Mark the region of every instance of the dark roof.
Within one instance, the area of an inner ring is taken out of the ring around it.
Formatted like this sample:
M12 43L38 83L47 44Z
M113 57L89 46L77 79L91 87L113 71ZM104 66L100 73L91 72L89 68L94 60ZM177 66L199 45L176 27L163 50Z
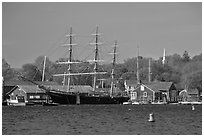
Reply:
M99 92L108 92L109 93L111 89L109 88L96 88L96 91ZM117 87L113 89L113 92L117 92L118 93L123 91Z
M129 86L130 85L137 85L138 83L138 81L136 80L126 80L126 84Z
M12 81L4 81L4 86L11 86L24 85L35 85L33 83L26 81L14 80L10 80ZM45 82L38 81L35 82L39 84L42 85L40 84L47 85L59 85L55 82L49 82L45 81Z
M38 88L38 86L36 85L18 85L18 88L26 93L44 93L46 92L42 89ZM71 86L70 92L77 92L84 93L88 93L92 91L92 87L87 85L81 85L79 86ZM52 89L53 89L61 91L67 91L67 87L60 85L51 85L53 86L48 86Z
M149 83L143 84L148 87L154 91L165 91L169 90L173 83L174 82L153 82Z
M199 92L197 89L190 89L192 90L188 90L187 93L192 95L192 94L196 95L200 93Z
M39 86L35 85L18 85L19 89L27 93L45 93L45 91L37 87Z
M74 92L87 93L91 92L93 90L91 86L87 85L79 85L75 86L71 86L70 88L70 92ZM59 85L53 85L49 87L52 89L53 89L61 91L67 91L67 86Z
M8 87L4 87L3 90L4 95L8 96L6 95L8 95L18 88L18 86L6 86Z

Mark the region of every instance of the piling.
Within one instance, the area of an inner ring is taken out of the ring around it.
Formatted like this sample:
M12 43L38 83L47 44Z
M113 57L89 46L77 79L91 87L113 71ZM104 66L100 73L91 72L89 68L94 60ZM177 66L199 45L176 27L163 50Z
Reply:
M79 105L80 103L80 95L78 93L76 96L76 104Z
M151 122L155 122L154 115L154 113L150 113L149 116L149 120L147 121Z
M195 109L194 105L192 105L192 111L196 110Z

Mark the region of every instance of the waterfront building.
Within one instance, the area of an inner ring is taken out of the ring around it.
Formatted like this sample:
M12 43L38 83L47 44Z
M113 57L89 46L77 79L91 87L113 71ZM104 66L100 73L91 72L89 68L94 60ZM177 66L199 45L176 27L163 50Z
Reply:
M178 100L178 93L175 86L173 82L158 82L140 83L138 85L137 81L126 81L125 83L126 91L129 93L130 99L133 102L147 103L158 102L177 102Z
M187 90L185 89L179 92L179 101L184 102L195 102L202 101L202 92L197 89L191 89Z
M38 88L38 86L28 82L22 81L7 81L4 83L3 90L3 101L5 102L9 100L15 100L19 102L23 102L27 104L43 104L41 103L46 102L51 99L50 98L48 94L45 91L45 90ZM92 92L92 87L88 85L82 85L78 86L70 86L70 92L76 92L86 94ZM38 83L46 86L50 88L51 89L62 90L66 90L67 86L59 85L55 82L36 82Z

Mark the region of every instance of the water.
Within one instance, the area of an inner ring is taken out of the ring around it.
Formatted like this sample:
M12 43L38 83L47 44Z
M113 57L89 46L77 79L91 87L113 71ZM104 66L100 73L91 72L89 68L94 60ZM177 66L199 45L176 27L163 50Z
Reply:
M2 106L2 134L5 135L72 135L189 135L202 134L202 105L196 105L194 111L191 110L191 105L69 105L65 106L34 106L18 107ZM148 122L149 116L153 111L155 118L155 122Z

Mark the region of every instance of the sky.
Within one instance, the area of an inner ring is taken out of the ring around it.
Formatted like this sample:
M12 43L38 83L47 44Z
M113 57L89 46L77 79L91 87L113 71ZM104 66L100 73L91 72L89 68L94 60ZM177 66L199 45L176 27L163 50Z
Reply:
M110 52L115 40L118 42L118 49L117 62L121 63L128 58L136 57L139 49L139 54L144 57L151 57L155 59L162 57L164 48L166 49L166 55L172 55L175 53L182 55L186 49L191 57L202 53L202 2L187 3L169 2L160 3L156 2L151 3L149 2L144 3L134 2L127 3L123 2L103 3L96 2L96 3L87 2L81 3L73 3L69 2L63 3L48 2L42 3L34 3L30 2L26 3L18 2L3 2L2 7L2 57L14 68L20 68L27 63L34 63L37 57L42 56L47 56L50 60L55 61L61 57L65 57L68 50L67 48L60 46L66 43L66 36L67 35L71 26L76 36L73 41L79 45L73 48L75 59L82 59L89 58L94 48L87 44L95 39L90 35L95 32L97 26L99 27L100 41L104 43L101 47L101 58L105 58L110 62L112 57L105 53Z

